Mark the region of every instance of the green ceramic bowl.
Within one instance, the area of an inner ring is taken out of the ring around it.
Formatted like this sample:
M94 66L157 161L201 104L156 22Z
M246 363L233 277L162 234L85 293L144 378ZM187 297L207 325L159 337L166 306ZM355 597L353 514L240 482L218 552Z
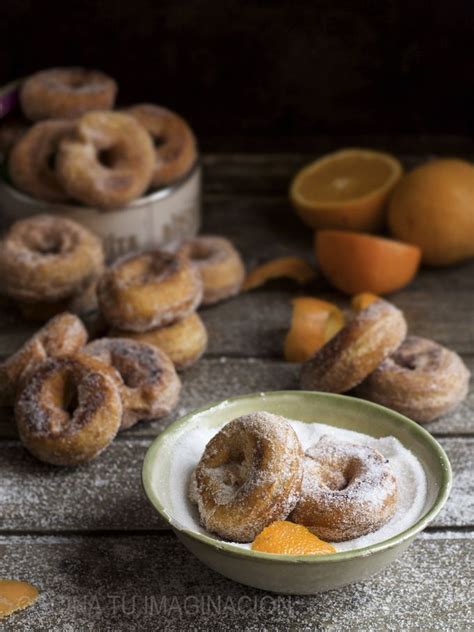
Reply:
M438 513L446 501L451 488L452 474L447 456L435 439L424 429L407 418L386 408L359 399L338 395L299 391L282 391L256 394L229 399L191 413L172 424L154 440L146 455L143 467L143 480L145 491L152 504L174 531L183 544L204 563L217 572L240 583L274 592L290 594L312 594L360 581L379 571L401 555L417 535ZM241 415L263 410L307 423L318 422L367 434L375 437L394 436L418 458L424 468L427 480L427 497L422 515L411 527L389 539L363 548L321 556L293 556L262 553L240 548L207 535L188 530L173 517L172 500L173 489L170 480L170 470L175 444L183 434L198 426L218 430L227 422Z

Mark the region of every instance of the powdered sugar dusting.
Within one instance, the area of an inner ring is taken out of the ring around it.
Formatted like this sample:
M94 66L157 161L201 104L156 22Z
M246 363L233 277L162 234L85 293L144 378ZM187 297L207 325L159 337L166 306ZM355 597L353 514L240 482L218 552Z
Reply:
M377 439L361 433L317 423L305 423L295 420L289 420L297 435L304 451L313 446L325 435L334 440L340 440L374 448L386 458L397 483L398 491L396 509L392 518L378 530L355 539L333 544L338 551L350 550L360 548L383 541L407 529L417 521L423 512L427 490L426 475L419 460L395 438L390 436ZM220 428L195 427L184 433L173 446L173 455L170 468L171 500L171 513L173 520L181 526L194 532L211 535L200 526L197 508L189 501L188 492L190 478L201 457L207 443L217 433ZM236 547L250 548L249 544L234 543Z

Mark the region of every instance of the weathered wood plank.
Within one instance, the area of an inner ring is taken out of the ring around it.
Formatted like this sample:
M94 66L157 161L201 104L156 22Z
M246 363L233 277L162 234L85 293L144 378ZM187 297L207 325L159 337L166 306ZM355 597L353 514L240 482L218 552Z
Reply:
M234 396L269 390L290 390L298 388L299 365L276 360L245 358L228 358L224 356L217 358L204 358L196 365L181 374L183 389L178 407L172 414L163 419L138 424L127 432L127 436L154 436L175 419L192 410L206 405L212 402ZM474 433L474 392L472 388L467 399L453 412L426 426L429 431L437 435L460 433L467 434ZM17 433L11 410L0 408L0 438L17 438ZM464 359L473 374L474 372L474 356L469 356Z
M91 530L109 529L118 530L163 529L164 524L148 503L141 488L141 467L145 453L150 443L148 439L131 439L123 437L117 440L97 459L89 464L76 468L57 468L40 463L28 454L18 442L1 442L2 459L0 465L0 529L9 531L16 530L36 532L48 531ZM448 454L454 470L454 483L451 496L445 508L433 524L438 527L474 527L474 481L472 475L473 468L474 439L456 438L445 438L440 441Z
M73 537L18 537L0 538L0 572L2 576L22 578L38 586L41 592L38 603L6 620L3 629L9 632L37 630L93 630L97 632L139 630L267 630L357 630L362 632L377 630L441 630L458 631L472 629L473 617L471 596L472 582L470 561L474 550L474 541L466 534L461 537L425 533L418 538L403 556L382 573L361 583L314 596L281 596L255 590L226 579L206 567L189 553L173 536Z

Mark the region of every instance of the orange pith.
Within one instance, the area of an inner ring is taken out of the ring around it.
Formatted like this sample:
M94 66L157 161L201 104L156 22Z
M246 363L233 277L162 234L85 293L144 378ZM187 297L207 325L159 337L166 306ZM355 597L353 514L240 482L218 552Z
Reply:
M315 253L322 272L332 285L343 292L352 295L365 292L381 295L393 292L400 289L412 281L417 272L421 257L421 252L418 247L397 241L371 235L345 231L323 230L315 234Z
M390 193L402 175L402 167L397 159L386 153L360 149L345 149L325 156L307 166L297 173L290 186L290 199L298 214L305 223L314 228L334 228L361 231L376 231L382 227L384 218L384 206Z
M287 521L275 521L265 528L255 539L251 546L252 550L257 551L276 554L299 555L319 555L333 553L337 551L332 545L321 540L309 531L306 527Z
M306 261L298 257L290 256L286 256L273 259L255 268L247 275L242 288L244 290L249 290L263 285L269 280L283 277L291 279L303 286L315 278L315 271Z
M28 583L16 580L0 579L0 618L6 617L14 612L25 608L34 603L38 596L39 592L35 587Z
M293 310L291 325L284 342L284 356L287 361L294 362L302 362L309 358L343 327L345 320L342 311L335 305L326 301L311 297L299 297L292 300Z

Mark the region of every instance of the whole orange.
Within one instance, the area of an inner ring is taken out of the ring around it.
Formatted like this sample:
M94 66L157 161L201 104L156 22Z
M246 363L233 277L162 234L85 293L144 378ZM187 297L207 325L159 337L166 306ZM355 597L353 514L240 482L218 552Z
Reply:
M322 272L332 285L343 292L351 295L367 292L378 295L394 292L408 284L415 276L420 262L421 252L418 247L393 240L362 233L333 230L321 230L315 234L315 252Z
M474 256L474 166L464 161L456 159L438 159L416 168L402 178L395 188L389 205L388 218L389 227L393 235L403 241L418 245L421 249L423 262L430 265L443 266L455 263Z

